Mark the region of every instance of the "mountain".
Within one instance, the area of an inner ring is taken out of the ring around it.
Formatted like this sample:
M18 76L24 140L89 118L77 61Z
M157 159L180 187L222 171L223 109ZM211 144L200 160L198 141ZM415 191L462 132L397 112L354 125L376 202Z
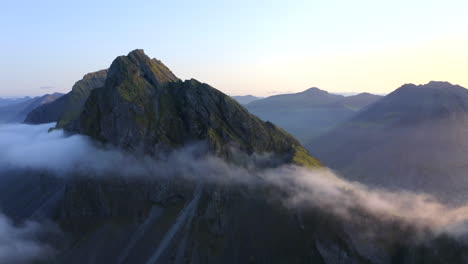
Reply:
M81 133L104 142L126 149L152 155L195 142L203 141L207 143L209 150L220 156L229 157L233 156L232 148L248 153L273 153L282 161L314 166L320 163L311 157L298 141L270 122L264 122L250 113L233 99L210 86L193 79L182 82L160 61L147 57L142 50L136 50L125 56L120 56L112 64L103 87L92 91L79 117L64 128L69 131ZM64 122L61 118L59 125Z
M468 127L468 90L460 86L444 82L432 82L422 85L406 84L369 107L345 123L312 141L307 145L311 152L327 165L341 172L345 176L351 179L374 185L390 188L401 188L432 193L440 198L455 201L466 200L466 189L468 185L466 159L468 152L468 145L465 140Z
M27 96L26 97L18 98L0 98L0 107L1 107L9 105L16 104L27 101L31 99L31 97Z
M41 105L49 103L54 101L63 96L63 94L59 93L54 93L52 94L47 94L43 96L34 98L18 103L7 105L0 108L0 123L23 122L28 114L30 112Z
M353 115L358 111L379 100L381 96L374 95L366 93L346 97L341 95L332 94L317 88L311 88L299 93L277 95L255 101L245 105L248 110L261 118L272 122L283 128L297 138L302 142L308 142L314 138L326 132Z
M258 97L251 95L245 95L243 96L232 96L236 101L243 105L245 105L249 103L257 100L262 99L262 97Z
M160 61L148 58L140 49L115 59L108 71L103 87L92 90L81 109L76 109L77 117L62 123L67 133L55 130L27 141L34 145L43 136L48 145L22 147L12 153L24 159L26 150L40 152L41 157L25 162L30 166L46 160L48 169L16 168L0 165L0 202L3 212L16 223L38 229L36 222L48 228L37 239L53 248L50 256L31 263L121 263L191 263L316 263L323 264L346 263L463 263L468 257L468 247L449 236L434 234L422 227L399 223L392 215L388 221L357 206L343 211L334 208L334 204L349 204L353 201L329 198L326 193L350 193L344 198L364 199L344 186L314 189L313 200L302 199L311 194L302 190L309 188L300 183L334 181L331 175L320 175L323 171L320 163L308 154L297 140L271 123L260 120L233 99L208 85L194 80L181 81ZM59 171L51 170L53 164L58 167ZM47 153L58 146L58 152ZM88 135L86 139L73 133ZM10 147L10 142L3 142L3 146ZM71 144L66 148L60 148L67 142ZM34 131L45 126L34 126ZM242 163L242 159L253 162Z
M48 123L60 121L57 127L62 127L68 123L68 120L74 120L79 114L92 89L98 88L102 87L107 76L107 70L101 70L96 72L86 74L82 79L74 84L71 91L59 99L49 103L44 104L34 109L33 111L29 112L25 120L25 123L34 124Z

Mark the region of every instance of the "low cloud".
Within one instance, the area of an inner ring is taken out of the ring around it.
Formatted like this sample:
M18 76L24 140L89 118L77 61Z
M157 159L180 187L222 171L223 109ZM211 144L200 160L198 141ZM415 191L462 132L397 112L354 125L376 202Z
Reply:
M0 213L0 263L30 263L31 261L46 258L53 250L46 244L39 242L38 237L44 232L44 228L39 223L30 221L23 223L19 225L15 225L11 220L4 215Z
M465 235L468 230L468 205L453 207L442 203L429 195L402 191L392 191L373 188L354 182L350 182L338 176L329 169L310 170L305 168L290 165L272 169L256 170L253 163L243 168L227 163L216 157L203 155L203 148L195 145L173 153L159 161L146 157L140 157L102 146L98 147L86 137L78 135L67 136L61 131L46 132L53 124L34 126L18 124L0 126L0 167L49 170L60 176L74 172L91 173L98 176L110 175L165 177L180 176L222 184L272 185L282 189L288 194L284 200L284 205L297 208L317 207L349 220L356 217L355 210L361 210L367 214L386 221L397 221L430 230L437 234L450 234L457 237ZM256 155L243 158L247 161L261 162L269 156Z

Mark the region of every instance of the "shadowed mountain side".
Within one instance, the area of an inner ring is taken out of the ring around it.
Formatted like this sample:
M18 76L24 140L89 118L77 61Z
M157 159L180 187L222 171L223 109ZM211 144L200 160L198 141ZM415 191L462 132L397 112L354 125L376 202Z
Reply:
M56 122L58 121L62 113L68 102L68 94L63 96L52 102L44 104L34 109L30 112L28 114L24 120L24 123L29 124L40 124Z

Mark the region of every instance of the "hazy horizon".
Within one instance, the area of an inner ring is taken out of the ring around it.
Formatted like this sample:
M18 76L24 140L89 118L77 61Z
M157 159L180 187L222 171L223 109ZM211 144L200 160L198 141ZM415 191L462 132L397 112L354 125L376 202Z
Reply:
M229 95L245 95L268 96L274 93L298 92L314 86L335 93L357 92L388 93L406 83L422 84L434 80L446 81L468 87L468 77L464 71L468 65L468 37L464 34L468 24L466 13L468 3L463 1L395 1L384 3L367 0L350 2L330 1L296 1L292 2L272 1L201 2L179 1L169 3L160 1L111 2L107 1L70 3L56 1L34 2L5 2L0 20L4 26L1 31L5 37L0 47L5 51L0 66L3 76L0 82L0 96L38 95L53 92L67 92L86 73L107 68L115 58L138 48L144 49L149 56L159 58L181 79L193 78L207 83Z

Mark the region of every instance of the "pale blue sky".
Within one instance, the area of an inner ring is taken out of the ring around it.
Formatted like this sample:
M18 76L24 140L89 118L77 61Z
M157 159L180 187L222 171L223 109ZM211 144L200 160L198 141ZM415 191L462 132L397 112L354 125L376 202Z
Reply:
M217 1L211 0L187 1L24 1L2 1L0 13L1 54L0 63L0 95L36 95L55 91L68 92L74 83L86 73L108 67L114 58L137 48L143 48L149 56L161 59L181 79L194 78L207 83L231 95L255 94L263 96L286 91L300 91L313 86L335 92L365 91L379 93L388 92L407 82L421 83L433 80L443 80L468 86L468 15L468 1L395 0L391 1L368 0L340 1L336 0L284 1ZM39 87L54 87L45 90Z

